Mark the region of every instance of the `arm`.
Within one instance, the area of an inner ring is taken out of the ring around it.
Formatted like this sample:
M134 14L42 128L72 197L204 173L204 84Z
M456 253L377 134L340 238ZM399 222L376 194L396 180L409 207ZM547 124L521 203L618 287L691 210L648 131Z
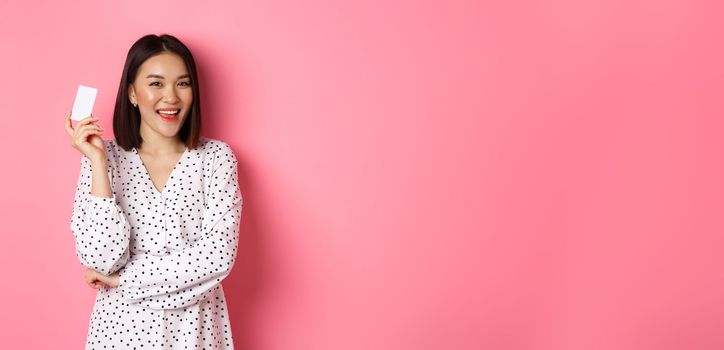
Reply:
M84 155L81 159L81 168L76 190L70 227L75 238L76 248L76 254L83 265L105 275L111 274L121 268L128 261L129 253L130 225L116 201L111 189L107 162L93 162Z
M213 291L230 272L236 257L242 202L242 197L238 186L237 161L230 147L224 144L218 152L214 162L206 205L203 214L201 229L201 236L194 246L173 252L164 256L145 254L134 255L125 267L120 270L119 290L123 299L130 303L137 303L142 306L156 310L183 308L197 303Z

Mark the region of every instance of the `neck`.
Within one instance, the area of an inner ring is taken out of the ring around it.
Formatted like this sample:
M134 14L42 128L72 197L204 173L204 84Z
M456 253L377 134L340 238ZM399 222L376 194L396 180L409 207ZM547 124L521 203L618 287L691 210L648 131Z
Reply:
M141 123L140 130L140 134L143 140L141 146L139 146L138 150L144 153L152 155L166 155L183 152L186 147L184 143L180 141L176 135L169 137L154 132L145 127L144 123Z

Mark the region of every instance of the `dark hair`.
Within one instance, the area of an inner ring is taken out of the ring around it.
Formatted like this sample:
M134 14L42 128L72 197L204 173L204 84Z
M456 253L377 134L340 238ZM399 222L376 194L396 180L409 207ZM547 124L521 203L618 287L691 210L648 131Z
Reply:
M199 142L201 127L201 116L199 87L195 62L190 50L180 41L173 36L167 34L159 35L149 34L137 40L131 47L128 52L122 75L114 109L113 124L113 129L116 141L124 150L128 151L133 147L138 148L143 141L140 132L140 113L138 109L132 106L128 96L129 85L134 82L140 66L149 58L167 52L174 53L182 58L190 76L193 98L189 113L178 133L179 139L190 149L196 148Z

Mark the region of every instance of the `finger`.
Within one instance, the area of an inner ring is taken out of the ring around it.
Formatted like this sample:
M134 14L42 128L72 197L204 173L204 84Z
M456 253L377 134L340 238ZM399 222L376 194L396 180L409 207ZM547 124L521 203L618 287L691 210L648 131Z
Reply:
M108 285L110 282L108 276L107 276L100 274L99 273L98 280L98 281Z
M77 136L78 144L85 142L87 142L88 137L92 134L93 134L101 136L103 132L99 130L91 129L86 129L83 131Z
M88 124L90 125L83 125L76 129L76 132L79 133L84 131L87 129L95 129L101 131L105 130L101 127L101 126L93 124Z
M90 131L89 129L85 129L85 130L78 132L76 136L75 137L75 144L78 145L88 142L87 138Z
M76 128L81 125L89 124L95 122L99 120L98 118L92 116L88 116L80 121L76 124Z
M79 137L81 137L81 141L79 143L87 142L90 143L90 139L91 139L93 135L95 135L102 138L103 133L102 131L94 130L89 130Z
M99 127L98 125L94 124L78 124L75 129L74 132L73 138L77 138L81 133L81 132L89 127Z
M101 275L97 272L93 270L90 270L86 273L85 278L87 283L92 286L102 282L101 281L99 277L101 277Z
M74 131L70 117L71 117L71 113L69 112L66 117L65 122L65 128L67 132L70 136L72 136L74 135Z

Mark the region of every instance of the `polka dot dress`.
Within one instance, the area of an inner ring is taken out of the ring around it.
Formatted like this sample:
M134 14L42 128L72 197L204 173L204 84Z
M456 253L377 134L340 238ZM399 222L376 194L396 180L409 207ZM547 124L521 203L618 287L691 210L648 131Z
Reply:
M196 149L187 149L175 166L164 188L160 190L155 187L136 149L125 151L113 140L104 141L109 165L107 170L113 191L112 199L90 195L91 177L91 161L83 155L73 207L71 230L75 238L76 254L83 265L107 275L119 271L119 288L104 287L98 291L90 318L86 349L233 349L233 344L227 305L221 282L230 272L236 257L242 199L238 184L237 161L230 147L224 142L202 137Z

